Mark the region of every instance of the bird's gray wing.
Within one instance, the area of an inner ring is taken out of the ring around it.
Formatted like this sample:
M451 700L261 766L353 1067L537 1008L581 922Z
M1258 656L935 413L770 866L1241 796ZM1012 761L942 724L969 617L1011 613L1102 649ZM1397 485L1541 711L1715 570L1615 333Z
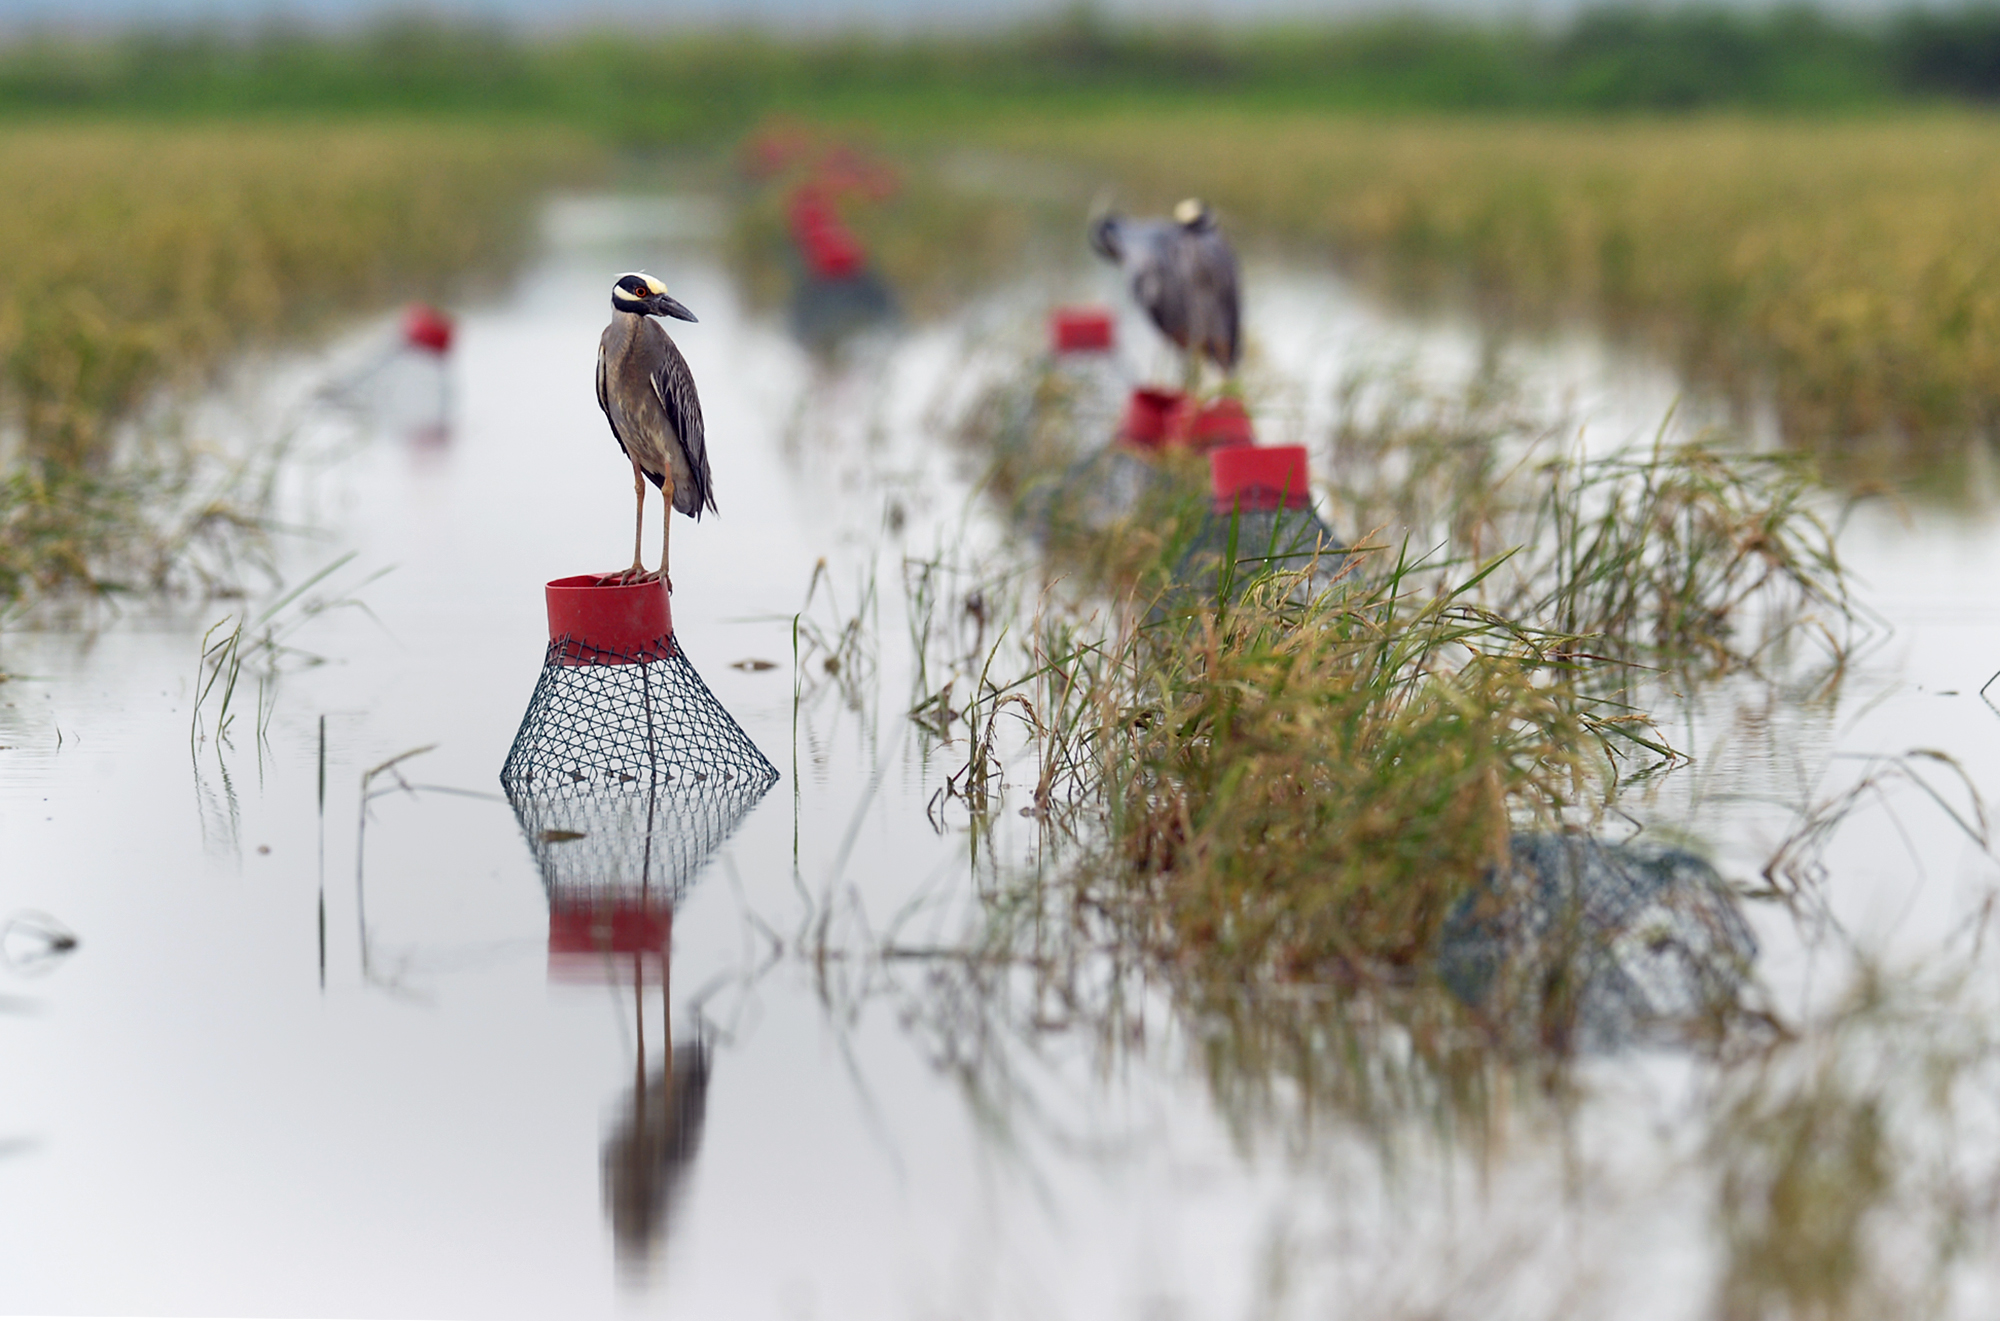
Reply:
M1157 225L1144 226L1141 240L1131 245L1132 286L1134 297L1164 336L1183 349L1189 349L1190 321L1188 300L1189 280L1183 267L1178 231Z
M1202 292L1210 302L1209 324L1205 329L1208 349L1225 372L1233 370L1240 356L1240 300L1237 262L1232 247L1219 231L1211 231L1199 237Z
M607 364L605 346L601 337L596 361L595 380L597 399L621 451L631 456L624 439L619 433L615 416L608 397Z
M719 512L715 501L708 458L706 454L704 424L694 380L683 356L670 338L663 335L665 352L651 378L654 392L681 443L687 462L693 490L683 493L677 484L674 506L684 514L698 519L702 511Z

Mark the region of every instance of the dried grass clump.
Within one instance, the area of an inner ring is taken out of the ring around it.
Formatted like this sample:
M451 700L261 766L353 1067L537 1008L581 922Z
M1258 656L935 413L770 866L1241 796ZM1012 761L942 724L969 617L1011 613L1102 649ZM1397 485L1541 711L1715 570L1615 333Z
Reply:
M1429 409L1347 414L1336 438L1336 525L1375 528L1371 545L1326 564L1274 566L1242 544L1209 598L1192 600L1175 573L1206 509L1188 473L1170 474L1122 522L1047 539L1056 582L1030 626L1028 673L1012 684L986 682L960 715L974 733L955 789L976 812L990 810L1006 756L995 722L1019 720L1035 771L1034 808L1088 843L1081 885L1168 964L1226 981L1402 982L1430 966L1446 915L1501 862L1517 832L1594 826L1627 777L1675 763L1645 712L1657 671L1694 679L1744 668L1784 671L1808 638L1836 665L1848 644L1852 610L1810 473L1795 463L1698 444L1577 457L1559 432L1526 427L1492 394ZM1037 485L1084 445L1066 398L1032 373L988 396L963 433L995 456L995 488L1031 510Z
M1855 614L1837 554L1828 498L1810 463L1795 455L1746 453L1721 435L1597 454L1579 453L1565 429L1525 420L1503 391L1479 388L1456 400L1394 382L1387 408L1364 408L1359 384L1349 386L1329 444L1336 504L1357 527L1380 529L1463 563L1505 554L1507 562L1486 586L1481 599L1501 614L1577 638L1585 650L1625 662L1705 675L1772 664L1803 634L1810 634L1836 662L1850 646Z
M1431 955L1440 924L1487 867L1502 858L1516 817L1558 820L1572 807L1590 812L1617 776L1614 747L1635 731L1576 690L1553 643L1470 603L1465 589L1432 595L1407 590L1394 575L1358 600L1330 594L1294 620L1270 605L1271 582L1249 606L1221 617L1206 610L1156 643L1170 648L1144 687L1152 709L1121 722L1109 806L1124 858L1162 908L1176 945L1233 970L1260 966L1283 978L1338 980L1417 964Z

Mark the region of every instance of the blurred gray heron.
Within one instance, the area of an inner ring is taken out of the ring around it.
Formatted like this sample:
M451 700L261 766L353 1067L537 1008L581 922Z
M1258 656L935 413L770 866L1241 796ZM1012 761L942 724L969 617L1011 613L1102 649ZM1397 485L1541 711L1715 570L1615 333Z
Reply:
M1171 220L1135 221L1107 212L1093 220L1088 238L1094 251L1126 272L1134 297L1161 332L1185 353L1190 386L1204 355L1229 374L1234 371L1240 352L1240 319L1237 265L1233 249L1220 231L1212 208L1192 197L1177 204Z
M669 316L690 322L697 320L654 276L630 272L617 278L612 293L613 317L601 336L596 371L597 396L616 440L632 464L637 504L633 565L617 577L627 583L659 578L671 592L668 557L673 510L698 519L703 509L716 513L700 406L694 381L681 352L654 317ZM659 488L668 507L663 517L662 564L656 575L645 574L641 558L645 482L648 478Z

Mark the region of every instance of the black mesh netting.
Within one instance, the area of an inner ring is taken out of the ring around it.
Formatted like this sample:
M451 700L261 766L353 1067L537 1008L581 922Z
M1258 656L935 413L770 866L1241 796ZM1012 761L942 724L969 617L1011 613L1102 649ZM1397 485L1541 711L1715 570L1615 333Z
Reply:
M1213 599L1225 593L1235 598L1251 584L1276 572L1298 575L1291 596L1307 599L1337 581L1347 570L1350 557L1332 529L1310 509L1280 508L1212 512L1205 517L1175 571L1175 582L1198 599Z
M1102 536L1112 530L1121 522L1138 514L1149 501L1171 490L1172 481L1159 467L1122 444L1112 443L1074 462L1052 481L1036 486L1025 501L1023 510L1030 534L1040 541Z
M732 787L755 785L760 794L779 774L707 688L675 638L668 637L637 653L607 653L566 637L551 643L535 691L500 775L510 795L587 797L609 791L638 793L649 787Z
M671 902L779 775L712 694L672 637L637 653L608 654L564 637L552 643L536 687L501 774L502 785L530 842L554 902L643 897Z
M871 270L843 278L815 278L801 271L794 288L790 311L792 333L807 346L826 348L849 336L893 320L899 312L892 290Z
M1709 864L1685 850L1638 843L1613 845L1582 835L1521 833L1511 840L1509 867L1497 870L1450 915L1442 935L1439 972L1452 991L1515 1030L1593 1051L1678 1033L1714 1021L1733 1006L1757 948L1729 890Z

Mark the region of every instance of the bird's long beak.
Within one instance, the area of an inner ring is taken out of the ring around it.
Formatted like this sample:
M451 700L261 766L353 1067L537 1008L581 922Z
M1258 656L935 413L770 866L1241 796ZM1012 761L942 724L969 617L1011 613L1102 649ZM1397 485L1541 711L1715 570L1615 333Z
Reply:
M649 302L649 310L656 315L668 316L689 322L698 322L696 316L677 300L665 293L654 296Z

